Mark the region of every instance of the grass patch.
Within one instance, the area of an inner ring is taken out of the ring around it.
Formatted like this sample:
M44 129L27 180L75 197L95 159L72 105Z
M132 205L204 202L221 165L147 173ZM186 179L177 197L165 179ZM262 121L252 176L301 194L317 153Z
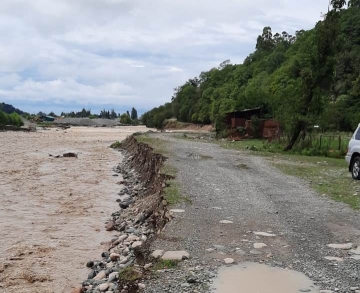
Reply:
M164 197L169 204L169 205L173 205L184 202L188 204L192 204L192 202L187 196L183 196L180 191L177 182L173 180L170 180L166 183L168 184L166 188L164 190Z
M168 155L169 153L167 149L166 148L166 143L164 140L157 138L151 137L145 134L140 135L136 136L136 139L138 142L146 144L150 146L154 149L154 152L160 154L164 155Z
M159 260L154 264L153 269L155 271L165 269L173 269L178 267L178 261L174 260Z
M114 143L110 145L110 148L116 149L121 147L121 142L119 141L118 141L114 142Z
M36 124L40 127L44 127L49 128L54 127L53 123L51 122L39 122Z
M171 165L169 163L165 162L162 167L161 169L161 173L162 173L168 176L172 177L176 177L177 173L177 169Z
M348 167L345 161L331 158L317 157L311 157L288 155L280 155L270 159L274 165L286 174L301 178L310 183L310 186L321 195L329 197L336 201L345 203L356 209L360 209L360 182L352 179L348 171Z
M133 282L141 278L141 273L136 270L132 267L131 266L119 271L119 280L123 282Z

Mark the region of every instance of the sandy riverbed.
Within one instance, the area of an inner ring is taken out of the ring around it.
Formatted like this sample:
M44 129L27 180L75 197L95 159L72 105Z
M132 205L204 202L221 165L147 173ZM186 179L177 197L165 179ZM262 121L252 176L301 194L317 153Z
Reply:
M116 200L119 187L116 183L122 178L113 176L112 168L123 159L121 154L108 147L113 141L123 139L132 132L146 130L142 127L96 128L79 127L65 130L46 130L34 133L0 132L0 292L68 292L84 280L88 272L85 266L87 260L98 259L105 246L101 242L110 240L114 232L105 232L104 223L117 208ZM67 152L78 152L79 158L55 158L48 155L59 155Z

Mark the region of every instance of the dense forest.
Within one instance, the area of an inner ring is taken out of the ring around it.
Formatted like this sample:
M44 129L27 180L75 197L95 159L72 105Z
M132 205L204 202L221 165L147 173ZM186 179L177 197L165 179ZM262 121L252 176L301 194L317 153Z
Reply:
M258 107L262 107L265 116L272 117L280 122L284 132L290 137L288 148L290 149L300 133L308 131L315 125L319 125L323 131L353 131L360 121L360 0L352 0L347 3L343 0L332 0L329 12L309 31L299 30L293 36L285 32L273 33L271 27L264 27L262 34L257 39L256 49L244 60L243 64L235 65L228 60L221 63L219 67L205 72L176 88L171 101L144 114L141 119L146 126L161 128L164 120L174 117L180 121L204 124L214 123L217 129L224 127L224 117L227 112Z

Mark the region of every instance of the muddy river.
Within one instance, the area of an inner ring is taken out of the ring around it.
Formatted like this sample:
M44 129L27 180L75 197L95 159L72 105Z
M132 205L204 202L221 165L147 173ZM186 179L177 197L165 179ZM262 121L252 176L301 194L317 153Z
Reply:
M33 133L0 132L0 292L70 292L73 287L77 286L86 278L88 271L85 266L88 260L98 259L105 246L103 242L110 240L113 232L105 232L104 224L118 207L115 201L119 187L116 183L122 178L113 176L112 168L123 159L121 154L109 148L110 144L116 140L121 140L133 132L145 130L141 127L105 128L86 128L78 127L65 130L44 130ZM78 158L57 158L53 157L68 152L78 153Z

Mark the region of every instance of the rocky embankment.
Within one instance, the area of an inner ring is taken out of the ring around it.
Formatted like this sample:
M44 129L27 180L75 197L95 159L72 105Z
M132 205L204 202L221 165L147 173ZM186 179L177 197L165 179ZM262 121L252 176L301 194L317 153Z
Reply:
M114 237L109 243L108 251L103 252L100 260L87 262L87 266L90 270L87 280L83 282L82 288L77 288L72 292L120 292L124 293L136 292L145 286L139 281L151 272L147 270L152 266L149 248L150 244L157 234L161 232L167 222L172 218L167 208L167 203L162 196L162 191L166 184L166 176L160 173L165 158L161 155L155 154L150 146L138 142L132 135L122 142L119 150L124 153L125 158L121 164L114 169L114 176L121 175L123 180L118 183L121 187L118 200L119 210L112 214L111 220L106 223L106 231L114 231Z

